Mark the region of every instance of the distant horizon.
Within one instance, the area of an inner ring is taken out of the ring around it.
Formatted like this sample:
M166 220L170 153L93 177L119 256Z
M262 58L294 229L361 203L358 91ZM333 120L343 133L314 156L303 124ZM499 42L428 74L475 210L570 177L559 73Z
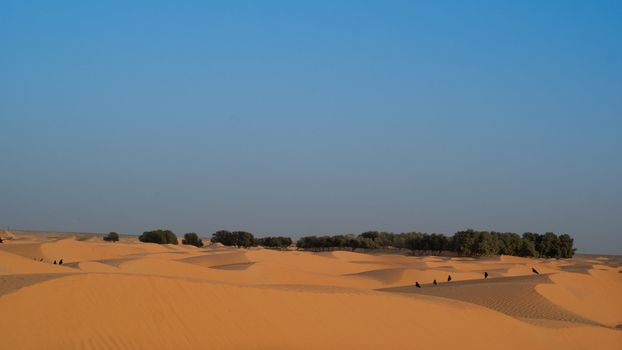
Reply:
M111 230L109 231L75 231L53 230L36 230L17 228L4 227L0 226L0 229L9 231L31 233L35 234L39 233L43 234L47 233L70 234L84 234L105 235L111 232L115 232L121 235L138 237L145 231L158 229L171 230L178 236L182 236L187 233L195 233L200 237L206 239L210 239L213 233L221 230L232 231L238 231L230 229L219 229L209 233L198 231L178 231L165 227L149 228L141 232L128 232ZM340 234L346 235L350 234L354 235L358 235L364 232L372 231L385 232L392 232L385 230L370 230L359 232L338 232L326 233L304 234L264 234L258 233L248 230L238 230L253 233L256 237L279 236L291 237L295 241L305 236L341 235ZM577 248L576 254L608 256L622 256L622 254L596 252L590 251L587 252ZM493 232L502 232L500 231L485 229L466 228L458 231L471 230L477 230ZM455 233L433 232L425 232L440 234L447 236L451 236ZM422 232L424 231L411 230L410 231L394 232L393 233ZM522 236L523 232L512 232ZM556 234L562 234L566 232L553 232ZM546 232L531 232L543 234Z

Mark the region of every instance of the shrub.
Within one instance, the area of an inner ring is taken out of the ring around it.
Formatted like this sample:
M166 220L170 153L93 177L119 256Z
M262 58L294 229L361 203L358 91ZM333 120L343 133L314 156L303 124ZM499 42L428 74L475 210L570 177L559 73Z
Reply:
M148 243L169 244L178 244L177 237L172 231L168 230L164 230L158 229L160 230L147 231L142 234L138 239L142 242Z
M192 233L188 233L184 234L184 237L182 241L182 244L187 245L192 245L198 247L203 247L203 242L198 236L196 233L190 232Z
M115 242L119 241L119 237L118 233L114 232L110 232L109 234L104 237L103 238L104 241L108 241Z

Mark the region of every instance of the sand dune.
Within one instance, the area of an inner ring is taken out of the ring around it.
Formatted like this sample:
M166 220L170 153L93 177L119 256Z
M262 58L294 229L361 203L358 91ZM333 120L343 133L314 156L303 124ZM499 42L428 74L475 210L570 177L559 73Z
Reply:
M214 253L209 255L205 254L198 256L188 257L183 259L183 263L184 262L201 266L206 267L211 267L221 265L235 264L248 263L252 261L246 256L246 252L242 252L235 250L236 251Z
M536 292L536 286L552 283L548 275L533 275L506 277L441 283L436 286L429 284L424 284L421 289L414 286L408 286L382 289L383 291L426 295L459 300L483 306L503 313L512 317L530 320L544 320L570 322L596 325L598 324L554 304Z
M71 269L63 266L54 265L47 261L42 262L34 260L14 254L1 250L0 251L0 275L24 274L33 273L69 273L73 272Z
M551 275L551 279L554 283L536 286L536 290L551 302L577 314L596 322L610 326L622 325L622 276L614 270L604 271L590 269L587 274L567 273Z
M576 328L586 335L574 341L558 335L571 332L556 332L529 325L497 313L480 309L372 293L311 293L219 285L153 277L88 274L53 280L24 288L21 292L0 298L0 309L16 316L10 320L3 318L0 322L0 329L13 328L16 332L3 336L3 343L12 349L33 348L46 344L48 349L112 349L137 348L160 349L222 348L226 349L255 348L292 348L311 349L331 347L351 349L410 348L415 344L424 347L451 347L477 343L477 348L498 348L498 337L507 339L517 332L524 334L506 346L511 349L528 348L538 349L615 344L619 339L619 332L590 328ZM467 318L479 328L495 331L496 337L484 337L463 325ZM46 317L32 315L30 310L47 309ZM28 337L32 329L46 329L37 337ZM422 331L414 339L412 332ZM459 317L447 318L448 312ZM197 303L201 300L210 300L206 303Z
M618 265L610 260L582 259L559 261L502 257L479 259L439 257L421 257L341 251L318 253L218 247L163 246L134 242L105 243L86 235L66 237L56 233L52 236L18 235L9 244L0 244L0 333L0 347L8 349L372 349L452 348L498 349L501 343L506 349L619 349L622 345L622 332L614 327L622 323L620 299L622 280ZM62 266L51 264L61 256L66 263ZM533 265L542 271L541 276L530 273ZM489 271L491 278L483 280L482 271ZM414 280L422 283L423 288L413 288ZM453 282L445 283L447 274L452 274ZM433 279L440 281L438 287L430 284Z

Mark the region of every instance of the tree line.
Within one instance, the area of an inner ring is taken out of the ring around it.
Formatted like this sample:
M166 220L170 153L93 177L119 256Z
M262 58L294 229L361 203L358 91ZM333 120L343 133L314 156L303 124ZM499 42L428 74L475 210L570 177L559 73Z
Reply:
M211 243L220 243L226 246L232 246L248 248L248 247L261 246L271 248L286 248L292 245L293 241L290 237L276 236L275 237L271 236L266 237L256 238L252 233L244 231L233 231L221 230L212 234Z
M360 234L312 236L306 236L299 239L295 244L298 249L318 251L341 249L351 250L388 248L393 249L406 249L417 255L432 254L440 254L448 252L463 256L474 256L509 255L525 257L552 258L571 258L576 251L573 238L567 234L558 235L552 232L543 234L527 232L521 235L511 232L479 231L471 229L457 232L451 236L434 233L415 232L399 233L368 231ZM290 247L293 243L291 237L273 236L257 238L250 232L221 230L212 234L211 242L241 248L246 248L258 246L282 249ZM170 230L145 231L138 239L142 242L149 242L161 244L178 244L177 236ZM203 247L203 242L196 233L186 233L181 243L198 247ZM112 241L118 241L118 234L112 232L103 240Z
M146 231L138 238L142 242L148 243L167 244L171 244L178 245L178 240L176 234L170 230L160 230ZM182 240L182 244L187 245L192 245L197 247L201 247L204 245L203 242L195 232L185 233ZM108 236L103 239L107 241Z
M559 258L571 258L575 251L573 238L567 234L556 235L555 233L549 232L542 234L528 232L521 235L509 232L479 231L469 229L457 232L451 236L433 233L411 232L398 234L387 232L369 231L358 235L308 236L300 238L297 242L296 248L317 251L339 249L369 249L388 248L407 249L416 254L439 254L443 252L452 252L458 255L468 256L512 255L526 257Z
M288 248L294 243L290 237L272 236L257 238L250 232L242 231L232 231L221 230L212 234L211 243L220 243L226 246L233 246L246 248L260 246L271 248ZM167 230L157 229L159 230L145 231L139 237L139 241L146 243L169 244L178 245L178 240L176 235L172 230ZM185 233L181 244L188 245L199 247L205 246L202 240L195 232ZM115 242L119 240L119 235L115 232L110 232L108 235L103 237L103 241L108 241Z

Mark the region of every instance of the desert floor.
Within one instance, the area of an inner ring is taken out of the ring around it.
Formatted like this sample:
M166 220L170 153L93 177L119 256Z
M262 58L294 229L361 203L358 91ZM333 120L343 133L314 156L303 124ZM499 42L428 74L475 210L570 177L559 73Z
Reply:
M0 245L0 349L419 349L622 349L622 266L615 257L584 256L570 260L547 260L506 257L482 258L416 257L393 254L369 254L341 251L319 253L262 249L240 249L215 246L201 248L140 243L136 238L124 237L119 243L109 243L94 235L35 234L15 233ZM61 259L64 265L54 265L52 261ZM491 275L486 281L482 276L485 270ZM539 276L531 272L532 266L539 271ZM414 288L417 280L423 288Z

